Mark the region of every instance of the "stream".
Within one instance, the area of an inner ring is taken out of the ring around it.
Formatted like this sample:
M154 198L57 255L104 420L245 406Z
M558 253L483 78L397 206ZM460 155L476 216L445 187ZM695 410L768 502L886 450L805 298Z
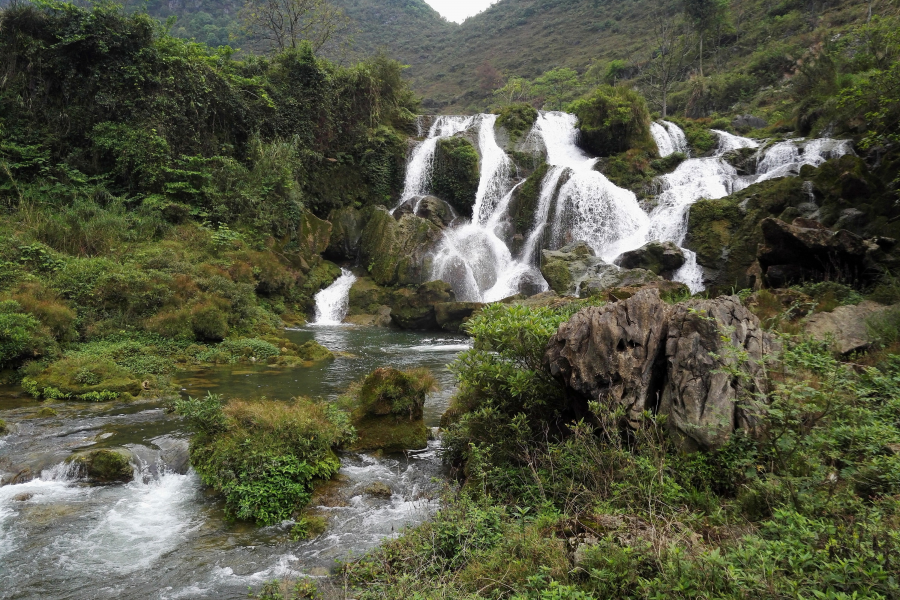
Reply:
M247 598L248 586L257 589L266 581L277 578L327 575L338 560L362 554L406 526L418 524L433 514L446 472L440 461L437 441L424 451L385 456L344 454L340 474L314 499L312 506L330 522L325 533L309 541L291 541L291 522L265 528L226 522L221 501L207 490L185 462L189 434L180 418L166 413L162 402L141 400L130 403L40 403L28 400L10 388L0 388L0 415L11 427L11 434L0 438L0 475L9 480L21 472L20 482L0 487L0 598L86 599ZM285 333L296 344L313 339L341 355L334 361L307 368L220 366L182 372L175 380L184 394L196 396L210 391L230 397L266 397L284 400L297 395L333 397L379 366L432 368L442 389L428 396L425 409L426 425L436 426L454 390L454 378L446 366L469 344L465 337L373 328L312 325ZM135 479L127 484L92 486L80 481L62 461L75 449L125 446L136 456ZM370 497L362 491L375 480L387 484L394 493L390 499ZM53 406L59 416L33 418L42 406Z

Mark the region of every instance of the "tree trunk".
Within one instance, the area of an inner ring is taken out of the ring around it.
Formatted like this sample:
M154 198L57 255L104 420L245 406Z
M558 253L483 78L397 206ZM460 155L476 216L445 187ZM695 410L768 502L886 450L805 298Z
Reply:
M703 37L701 33L700 40L699 65L699 74L702 79L703 77Z

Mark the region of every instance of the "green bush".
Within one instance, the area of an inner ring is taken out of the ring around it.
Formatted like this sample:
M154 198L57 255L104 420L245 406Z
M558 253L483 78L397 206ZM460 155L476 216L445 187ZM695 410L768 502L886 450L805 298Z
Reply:
M508 104L499 110L496 125L504 128L509 132L510 140L514 143L530 131L538 116L538 112L534 107L529 104L523 103Z
M39 358L54 352L56 347L51 335L34 316L27 314L18 302L8 300L0 302L0 368L16 366L23 360Z
M287 519L307 504L316 482L329 478L339 470L340 464L332 449L351 439L353 433L345 417L332 407L306 399L295 399L290 402L263 400L251 402L236 400L224 403L218 395L209 394L204 398L175 401L175 410L186 417L198 433L192 438L190 448L191 464L205 483L224 496L228 515L235 519L255 521L258 525L271 525Z
M110 400L125 395L138 396L141 392L141 382L128 370L121 367L111 360L90 354L82 354L69 356L52 363L41 372L23 381L27 391L37 398L54 399L77 399L89 401Z
M604 86L599 87L586 97L572 103L569 110L578 117L579 144L588 151L599 156L607 156L633 149L643 150L654 155L659 155L650 131L650 116L645 99L637 92L624 86Z

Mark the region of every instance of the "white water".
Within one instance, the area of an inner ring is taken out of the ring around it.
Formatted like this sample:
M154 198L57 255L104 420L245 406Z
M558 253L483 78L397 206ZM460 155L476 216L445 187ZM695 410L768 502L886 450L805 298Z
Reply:
M315 295L315 325L340 325L347 314L349 303L349 292L353 284L357 279L349 270L342 268L342 275L327 288L323 289Z
M753 182L760 182L786 176L797 176L802 165L810 165L816 168L827 160L839 157L852 152L849 142L845 140L836 140L828 138L809 140L805 144L800 140L791 140L777 143L767 150L757 165L757 176Z
M434 121L428 133L428 137L415 148L408 162L404 189L398 207L416 196L422 196L428 194L433 169L435 152L440 139L447 138L466 130L473 125L474 117L456 116L438 116ZM421 124L417 123L417 125L421 132Z

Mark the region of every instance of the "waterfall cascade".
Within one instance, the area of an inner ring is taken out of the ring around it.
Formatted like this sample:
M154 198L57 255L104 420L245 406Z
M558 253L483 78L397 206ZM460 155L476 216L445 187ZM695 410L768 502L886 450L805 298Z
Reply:
M315 294L315 325L339 325L347 315L349 301L349 293L350 289L357 278L348 270L342 268L342 275L328 287Z
M431 277L451 283L458 300L492 302L523 291L533 293L548 289L539 269L540 249L557 249L579 239L588 243L598 256L611 263L623 252L635 249L650 241L669 241L681 246L687 234L688 208L700 198L720 199L759 181L797 174L802 164L816 165L852 151L848 142L828 139L783 141L767 147L755 140L712 129L719 141L712 156L685 159L673 172L657 177L655 205L648 213L642 208L633 192L616 186L595 168L598 159L587 156L577 145L576 116L560 112L541 112L526 140L544 148L549 169L543 179L530 227L515 244L511 236L509 208L519 185L513 177L513 163L495 139L496 115L480 115L473 117L437 117L424 141L412 152L402 202L428 193L435 147L439 140L477 127L481 175L471 220L448 228L433 256ZM674 123L662 121L651 124L651 131L662 158L676 152L691 156L685 133ZM695 292L703 290L703 274L692 251L683 249L687 263L673 276ZM743 149L757 149L755 174L742 176L724 157L727 153Z

